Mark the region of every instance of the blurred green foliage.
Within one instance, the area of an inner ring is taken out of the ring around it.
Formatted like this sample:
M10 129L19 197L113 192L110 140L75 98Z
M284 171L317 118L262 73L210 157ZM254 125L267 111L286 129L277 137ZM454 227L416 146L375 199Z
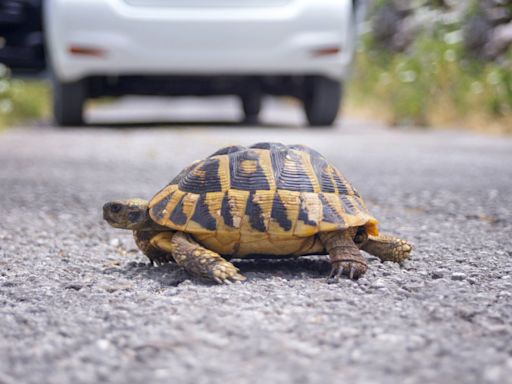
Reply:
M385 114L391 123L398 125L411 124L427 125L461 123L477 116L479 122L489 119L507 124L512 123L512 48L498 58L490 61L469 56L464 47L462 30L464 23L463 19L448 23L440 21L426 28L419 28L411 42L402 50L384 49L381 42L377 43L370 29L363 37L358 52L352 80L349 85L349 102L360 106L366 104L371 107L377 106L380 112ZM381 0L377 6L382 6L387 1ZM469 11L474 13L474 8L470 6Z
M0 63L0 129L9 125L20 123L27 120L37 120L47 118L50 113L50 93L48 84L42 80L32 80L12 79L9 74L9 70Z

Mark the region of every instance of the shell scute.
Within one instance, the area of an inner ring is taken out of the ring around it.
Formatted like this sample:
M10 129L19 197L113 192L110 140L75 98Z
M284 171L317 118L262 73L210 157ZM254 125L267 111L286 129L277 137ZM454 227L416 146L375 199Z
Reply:
M196 223L203 229L209 231L214 231L217 227L217 219L218 215L215 210L220 209L220 203L218 193L204 193L200 194L197 200L193 214L190 219L192 223Z
M281 150L272 152L272 167L275 177L277 189L284 190L302 192L314 192L315 188L314 187L315 181L312 180L310 171L304 157L301 152L294 150Z
M178 183L179 188L181 191L199 194L210 192L219 192L223 190L223 185L227 184L224 173L222 172L220 167L221 163L220 159L215 157L210 157L198 164L181 178Z
M231 189L252 191L261 190L269 190L273 188L274 183L269 166L267 151L252 149L246 150L230 154L229 159L229 167L230 187Z

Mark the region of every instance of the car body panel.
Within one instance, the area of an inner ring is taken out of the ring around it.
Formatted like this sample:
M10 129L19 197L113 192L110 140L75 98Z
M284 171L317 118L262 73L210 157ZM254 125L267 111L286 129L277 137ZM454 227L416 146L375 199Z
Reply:
M353 25L353 3L349 0L274 0L235 2L231 0L196 0L188 2L175 0L47 0L45 6L45 20L48 49L55 74L61 81L75 81L89 76L108 75L320 75L339 80L344 79L353 55L354 46Z

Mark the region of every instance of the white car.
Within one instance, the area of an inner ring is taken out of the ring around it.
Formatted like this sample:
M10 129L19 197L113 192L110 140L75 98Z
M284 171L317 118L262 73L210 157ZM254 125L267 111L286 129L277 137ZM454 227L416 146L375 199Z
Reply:
M235 95L239 97L246 119L252 121L257 119L263 95L287 95L302 99L307 120L311 126L326 126L334 123L341 101L343 81L346 79L354 51L357 21L362 9L361 1L355 0L46 0L44 14L47 50L51 65L54 90L54 117L58 125L80 125L83 121L83 107L86 99L107 96L119 96L128 94L181 96L192 95Z

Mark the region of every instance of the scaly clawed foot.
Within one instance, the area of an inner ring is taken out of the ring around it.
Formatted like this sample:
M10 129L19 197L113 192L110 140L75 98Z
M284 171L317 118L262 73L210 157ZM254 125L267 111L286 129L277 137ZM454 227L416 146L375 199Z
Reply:
M336 261L332 263L332 269L329 276L327 280L329 283L338 281L341 275L345 274L352 280L357 279L363 275L367 270L367 263L361 255L361 259L353 259L355 258L344 260Z
M216 262L215 264L211 264L208 273L209 277L219 284L230 284L234 282L241 281L245 281L246 277L239 273L239 269L235 267L232 263L225 261L220 262Z

